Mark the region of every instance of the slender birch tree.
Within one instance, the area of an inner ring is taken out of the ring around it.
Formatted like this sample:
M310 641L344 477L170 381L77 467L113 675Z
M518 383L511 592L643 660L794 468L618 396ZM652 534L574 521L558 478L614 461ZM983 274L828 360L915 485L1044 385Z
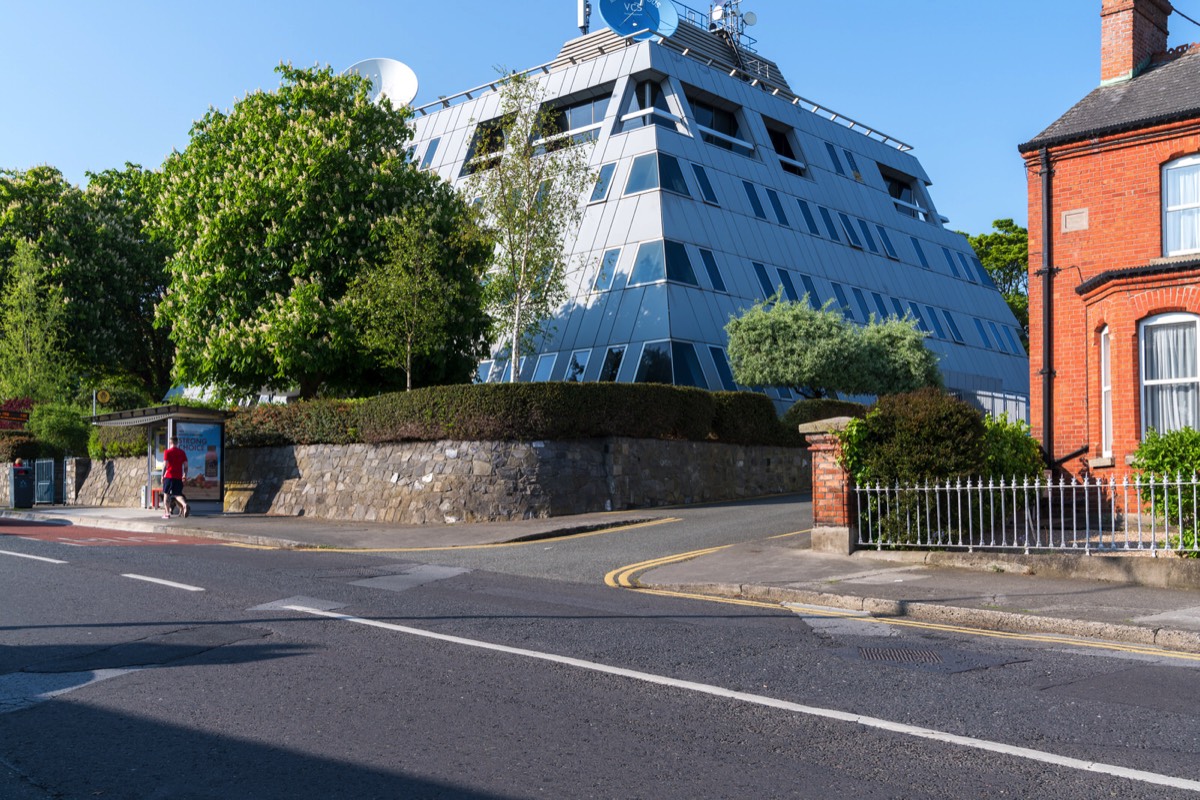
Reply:
M511 348L509 380L518 381L521 353L529 351L535 338L548 330L552 316L567 298L565 279L568 257L564 247L567 237L577 230L584 214L580 196L594 178L587 163L591 147L562 132L555 109L545 103L542 87L527 75L511 74L501 79L499 116L478 123L466 166L470 174L464 186L468 198L479 203L481 213L496 240L493 262L484 280L488 308Z

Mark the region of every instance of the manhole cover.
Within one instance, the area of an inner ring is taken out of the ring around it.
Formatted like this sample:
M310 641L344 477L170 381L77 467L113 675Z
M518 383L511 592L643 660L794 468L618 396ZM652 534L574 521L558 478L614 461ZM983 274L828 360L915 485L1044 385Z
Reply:
M936 651L923 649L900 648L860 647L858 651L861 658L867 661L915 664L942 664L942 658Z

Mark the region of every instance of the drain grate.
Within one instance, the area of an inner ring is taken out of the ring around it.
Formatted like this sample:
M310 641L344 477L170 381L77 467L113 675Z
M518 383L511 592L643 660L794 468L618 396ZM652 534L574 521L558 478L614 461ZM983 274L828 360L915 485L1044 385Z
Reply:
M915 664L942 664L942 658L936 651L930 650L907 648L860 647L858 651L861 658L867 661Z

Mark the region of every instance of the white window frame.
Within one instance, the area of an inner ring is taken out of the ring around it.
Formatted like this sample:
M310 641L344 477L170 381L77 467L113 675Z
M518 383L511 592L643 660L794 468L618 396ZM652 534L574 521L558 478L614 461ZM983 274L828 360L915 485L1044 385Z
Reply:
M1101 330L1099 339L1100 349L1100 383L1101 405L1101 457L1112 458L1112 444L1113 440L1112 417L1111 344L1111 330L1106 326Z
M1146 318L1139 323L1139 387L1142 413L1140 423L1142 437L1144 438L1147 430L1147 403L1146 390L1147 386L1161 386L1194 384L1200 392L1200 352L1196 355L1197 374L1189 377L1162 379L1146 381L1146 348L1147 338L1145 334L1146 329L1158 325L1170 325L1184 323L1190 323L1198 328L1196 338L1198 352L1200 348L1200 316L1187 313L1171 312ZM1160 429L1159 433L1169 432Z
M1195 235L1196 246L1188 249L1184 249L1176 245L1173 250L1169 236L1170 227L1168 220L1172 214L1181 214L1195 209L1199 218L1200 216L1200 195L1195 202L1170 206L1168 201L1170 174L1173 170L1194 169L1200 170L1200 154L1175 159L1163 165L1161 194L1162 200L1162 239L1163 255L1167 257L1200 253L1200 230ZM1200 228L1200 219L1196 223Z

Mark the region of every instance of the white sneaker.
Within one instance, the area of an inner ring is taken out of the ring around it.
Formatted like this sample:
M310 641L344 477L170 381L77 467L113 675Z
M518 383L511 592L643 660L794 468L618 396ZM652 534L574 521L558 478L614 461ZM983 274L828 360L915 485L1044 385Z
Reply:
M169 513L167 513L162 515L163 520L164 519L171 519L172 515Z

